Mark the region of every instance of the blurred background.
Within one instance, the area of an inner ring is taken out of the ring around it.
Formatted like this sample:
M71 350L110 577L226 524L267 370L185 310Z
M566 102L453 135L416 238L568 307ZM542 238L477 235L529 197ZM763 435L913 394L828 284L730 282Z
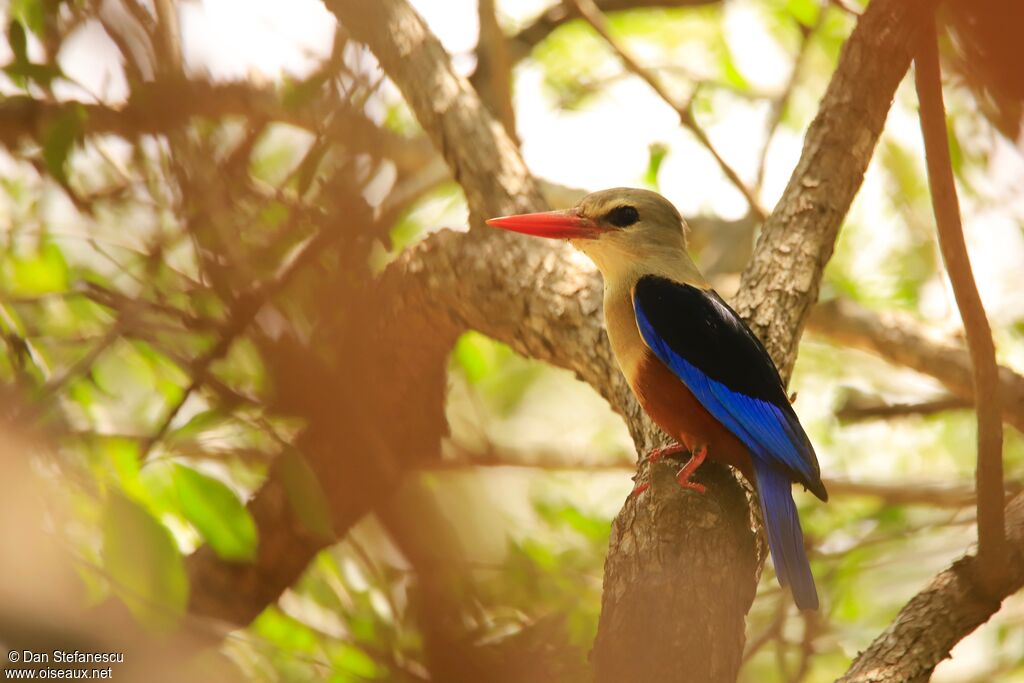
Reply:
M457 339L446 371L442 457L411 456L387 505L357 519L333 544L325 489L298 436L315 416L350 406L331 392L349 371L339 358L358 333L349 323L361 292L402 252L440 229L465 230L467 202L393 86L318 0L5 0L0 58L0 308L3 444L0 454L0 647L51 649L79 639L94 647L130 647L137 675L268 681L441 681L431 640L440 620L456 621L464 652L520 653L546 645L570 682L581 676L596 629L610 522L631 490L636 454L623 422L590 386L473 331ZM812 332L804 337L791 388L834 498L826 506L798 494L824 608L817 617L801 617L766 567L749 620L744 681L828 681L838 676L931 576L968 550L974 538L975 417L937 381ZM623 185L660 190L691 220L694 256L725 297L734 293L757 233L748 204L672 109L624 66L590 27L547 0L415 0L413 4L520 143L525 160L557 206L569 206L582 192ZM799 155L803 135L863 4L855 0L726 0L722 2L627 2L604 2L613 34L691 110L715 146L769 209L776 203ZM974 35L955 28L942 40L950 136L968 246L1003 364L1024 372L1024 153L1019 105L1000 88L999 48L978 52ZM905 81L827 271L821 299L852 302L955 343L962 328L936 245L912 84ZM280 597L242 620L196 605L194 560L204 553L236 566L275 551L245 504L276 467L282 473L283 495L322 550ZM937 669L936 682L1024 681L1024 601L1014 596ZM1019 490L1024 468L1020 433L1006 429L1007 487ZM338 463L373 457L335 442ZM440 409L403 402L403 419Z

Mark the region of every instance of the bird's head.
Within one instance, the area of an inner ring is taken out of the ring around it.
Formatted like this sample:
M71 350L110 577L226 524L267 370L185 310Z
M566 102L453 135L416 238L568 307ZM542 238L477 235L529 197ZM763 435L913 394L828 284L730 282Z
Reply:
M679 213L671 203L659 194L648 190L628 188L615 188L588 194L573 209L501 217L485 221L491 226L535 236L568 240L592 259L598 267L608 275L630 264L678 258L685 255L686 243L684 223Z

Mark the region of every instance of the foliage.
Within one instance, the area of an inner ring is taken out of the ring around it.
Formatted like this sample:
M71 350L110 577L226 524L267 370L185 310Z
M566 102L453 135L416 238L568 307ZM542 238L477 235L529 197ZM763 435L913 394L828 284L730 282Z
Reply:
M228 566L249 566L269 549L248 503L277 467L283 481L280 513L318 543L344 536L318 554L298 583L220 646L236 675L267 681L427 680L431 673L431 608L439 592L474 647L521 652L552 642L566 671L582 671L596 630L610 521L631 487L632 444L620 420L590 387L473 330L458 338L448 367L446 415L451 432L438 457L415 460L430 474L405 470L399 503L420 505L406 514L432 542L450 533L452 573L428 570L387 513L390 498L352 529L337 529L332 494L302 453L304 427L326 412L354 409L336 389L343 355L360 335L349 319L372 277L433 231L466 223L465 200L457 183L431 172L432 151L415 158L421 133L398 94L341 30L302 70L234 82L198 83L232 47L209 44L176 73L147 4L131 1L138 33L105 24L97 2L15 0L4 15L8 43L0 118L26 103L48 111L9 134L0 124L0 227L0 334L7 350L0 360L9 430L41 435L35 476L52 487L71 512L46 528L71 552L84 604L122 601L144 628L167 634L182 626L189 607L189 557L206 546ZM757 190L768 207L780 192L853 19L843 5L802 0L738 0L695 8L637 9L613 14L610 28L686 99L746 179L766 170ZM930 576L963 552L973 539L971 507L894 503L882 497L846 495L826 505L799 497L825 608L817 619L797 615L767 568L749 622L745 681L832 680ZM592 144L621 135L636 149L571 177L553 157L590 153L582 147L535 156L566 185L588 184L598 172L612 184L658 187L688 212L733 219L746 213L706 155L581 21L567 21L540 43L516 69L524 150L573 144L543 126L567 116L590 127ZM843 424L833 415L851 389L888 402L916 403L941 394L936 384L859 352L810 338L803 346L793 388L828 477L923 489L925 484L968 485L973 475L973 423L964 412ZM869 176L836 248L822 293L916 316L944 329L958 325L935 246L912 95L901 91ZM1023 253L1019 153L987 123L968 91L950 84L951 138L972 250L1004 360L1019 367L1024 360L1018 265ZM996 620L966 641L936 681L1023 680L1021 602L1014 599ZM1024 470L1024 441L1008 434L1007 479L1018 483ZM129 91L98 91L95 71L110 67ZM693 239L705 264L724 238L709 231ZM342 443L336 445L338 459L371 458ZM143 121L131 120L121 109L148 103ZM725 293L736 287L735 269L715 282ZM785 82L797 56L803 63L791 88ZM772 106L780 111L778 128L767 125Z

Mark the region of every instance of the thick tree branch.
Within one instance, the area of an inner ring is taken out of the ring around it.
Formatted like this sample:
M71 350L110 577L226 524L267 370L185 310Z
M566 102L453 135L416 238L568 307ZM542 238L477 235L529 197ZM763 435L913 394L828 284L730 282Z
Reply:
M595 272L567 249L480 228L483 217L543 208L543 202L520 157L500 126L492 121L466 82L452 71L442 47L403 0L383 0L377 3L333 2L328 4L355 39L369 44L449 164L466 193L473 228L469 235L441 233L405 255L385 277L428 292L424 298L446 307L469 326L511 344L517 351L573 370L598 389L625 416L639 450L644 451L661 438L637 406L612 357L600 320L601 286ZM687 507L677 518L700 518L707 523L689 529L689 552L658 557L657 529L642 523L632 530L651 539L640 546L636 558L640 573L661 572L678 583L697 585L701 578L715 572L739 596L753 596L756 572L747 506L737 511L724 502L736 493L725 484L712 488L706 496L687 496L672 487L663 500L657 491L629 504L645 508L655 500L664 510ZM657 608L666 621L645 620L647 632L642 651L611 650L599 657L604 664L628 657L656 667L655 657L666 651L678 652L678 630L671 625L681 619L691 624L686 640L696 651L717 653L703 660L709 671L736 673L742 651L744 606L723 602L713 595L649 595L640 600L626 600L620 591L605 592L605 614L619 613L618 623L634 623ZM748 544L734 546L731 552L748 555L745 561L722 565L718 553L722 538L748 537ZM640 669L635 680L655 680L653 670ZM603 641L614 647L619 640L610 636Z
M543 209L543 203L511 143L449 66L446 55L414 13L400 0L370 4L334 1L329 5L356 38L370 44L465 188L474 228L469 235L442 232L405 254L385 276L383 284L415 292L416 314L425 318L446 313L461 323L509 343L519 352L569 368L600 390L624 416L641 451L660 438L640 413L612 359L599 318L601 294L596 274L566 249L479 230L480 219L493 214ZM754 303L764 329L776 330L771 347L777 358L793 357L803 315L816 294L821 269L827 259L842 216L863 175L863 163L845 164L851 156L866 163L885 117L884 108L910 59L904 48L915 29L912 20L928 3L898 3L893 0L875 0L850 42L822 107L832 112L809 131L803 159L778 210L759 249L770 252L769 265L781 274L796 273L797 284L768 280L763 296L743 295ZM658 488L631 501L616 524L632 524L630 532L657 533L643 522L645 505L706 506L687 513L686 519L708 519L712 525L690 540L709 544L747 527L746 511L724 514L730 484L724 484L696 502L673 487L663 500ZM663 555L656 544L632 556L652 570L674 576L677 583L712 573L687 557ZM655 607L672 614L674 623L695 611L708 617L716 605L685 605L659 593L657 606L639 599L631 606L639 615ZM648 638L628 655L635 662L661 655L676 642L655 623L646 622ZM736 596L746 596L754 578L746 561L737 563L742 570L727 581ZM707 642L708 652L727 652L743 639L741 618L732 628L728 642ZM838 186L849 196L845 204L831 202L820 188L822 184ZM630 606L612 591L607 591L605 614L613 614L618 606ZM609 566L628 556L620 545L611 548ZM795 216L790 238L782 228L784 216ZM388 324L400 325L404 312L387 313ZM708 622L694 619L690 643ZM823 152L854 142L856 148L845 153ZM869 116L852 104L863 102L873 109ZM785 294L778 302L772 297L778 290ZM719 662L718 672L733 670ZM746 609L739 602L728 610ZM800 323L790 330L788 320ZM705 475L718 476L712 467Z
M932 579L926 588L909 601L893 622L853 663L848 671L837 683L902 683L927 681L936 667L957 643L997 612L1003 599L1024 586L1024 495L1017 495L1005 509L1006 533L1009 545L1005 572L1006 580L994 594L982 579L979 558L973 555L966 556Z
M836 71L823 98L818 113L806 133L802 155L779 202L763 228L751 262L743 274L741 288L735 302L737 311L745 317L767 348L787 380L796 360L797 344L810 311L818 295L823 269L831 256L838 232L862 180L885 121L894 93L910 63L912 48L936 0L874 0L867 8L844 47Z
M851 301L836 299L819 305L813 310L808 322L808 329L839 343L875 353L887 360L936 378L954 395L973 402L974 396L970 358L967 351L960 345L936 340L922 327L910 320L879 316ZM1000 367L998 383L1003 420L1024 432L1024 377L1006 367Z
M977 468L979 558L985 575L993 583L1001 581L1008 556L1004 537L1003 494L1002 431L998 369L990 326L976 286L964 238L951 160L942 92L936 31L932 20L922 35L915 60L917 90L920 106L920 120L924 139L929 182L940 247L964 326L971 363L977 418L978 463Z

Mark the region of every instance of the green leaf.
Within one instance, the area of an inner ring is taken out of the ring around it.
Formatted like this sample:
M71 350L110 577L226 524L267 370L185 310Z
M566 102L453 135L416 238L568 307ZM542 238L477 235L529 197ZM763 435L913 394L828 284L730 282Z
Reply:
M23 257L14 257L8 263L9 269L7 273L12 291L19 294L32 295L64 291L68 288L68 266L60 249L54 243L46 242L34 254Z
M377 677L380 671L374 660L363 651L353 646L343 643L332 648L331 659L337 667L364 679Z
M652 143L649 147L649 156L648 165L644 177L644 183L653 189L657 190L659 186L658 181L658 175L662 164L668 153L668 147L663 143Z
M44 0L12 0L10 7L10 15L23 23L32 31L37 34L41 34L44 28L45 16Z
M172 431L168 436L168 441L173 444L178 444L193 441L200 434L227 421L230 417L217 410L200 411L180 427Z
M8 38L15 62L21 64L29 62L27 54L27 40L24 28L19 21L13 20L9 23L8 30Z
M66 166L67 159L82 131L82 127L86 117L84 108L80 105L74 105L68 107L56 120L50 128L43 145L43 156L50 173L61 182L67 183Z
M255 558L258 538L254 520L247 509L230 488L220 481L178 463L174 469L173 478L182 513L211 547L221 558L229 560L251 560Z
M453 360L462 371L470 384L475 384L485 377L493 372L498 363L496 355L494 342L481 334L471 331L462 335L458 340L453 351Z
M188 582L182 558L177 546L169 531L140 504L120 494L113 494L108 498L102 517L102 559L105 570L113 581L115 591L138 619L160 629L173 628L185 611L188 594Z
M814 0L788 0L786 10L792 16L801 24L807 27L811 27L816 24L821 7L821 3Z
M323 490L314 473L303 456L297 452L289 451L280 457L281 476L291 506L306 528L310 531L328 540L335 537L329 503Z
M749 91L751 87L749 82L739 69L736 63L731 49L727 42L722 39L719 54L719 65L722 71L722 75L726 83L742 92Z

